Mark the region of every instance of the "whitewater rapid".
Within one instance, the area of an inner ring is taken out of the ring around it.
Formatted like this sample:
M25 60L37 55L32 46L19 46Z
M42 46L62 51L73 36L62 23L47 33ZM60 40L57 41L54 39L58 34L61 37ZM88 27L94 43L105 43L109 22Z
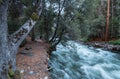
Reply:
M68 45L64 46L61 44L60 43L57 47L57 50L52 53L49 64L53 68L50 72L53 79L120 79L120 55L118 54L112 53L114 52L107 51L97 48L86 46L76 42L70 41L66 43Z

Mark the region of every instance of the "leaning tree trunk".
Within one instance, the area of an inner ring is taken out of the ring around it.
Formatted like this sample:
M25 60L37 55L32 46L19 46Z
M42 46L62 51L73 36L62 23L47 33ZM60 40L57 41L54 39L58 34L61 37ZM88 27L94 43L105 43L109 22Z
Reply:
M1 4L0 5L0 79L8 79L8 74L9 76L8 70L11 69L14 71L15 69L16 71L16 57L17 51L20 45L25 38L29 33L36 23L37 22L32 19L30 19L22 25L20 29L19 29L14 33L12 35L8 35L8 29L7 22L7 18L8 2L10 0L6 0ZM38 6L37 11L38 16L41 15L42 9L42 0L40 0L37 5Z

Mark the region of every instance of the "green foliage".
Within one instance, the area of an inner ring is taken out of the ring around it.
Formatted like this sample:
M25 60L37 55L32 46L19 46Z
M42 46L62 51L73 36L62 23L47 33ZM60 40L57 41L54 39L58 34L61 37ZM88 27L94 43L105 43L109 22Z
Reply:
M20 21L16 20L8 20L8 26L9 24L8 30L9 28L9 33L11 34L16 31L19 27L19 23L18 22Z
M43 6L43 10L42 14L39 19L38 13L37 15L36 10L36 6L32 5L39 0L21 0L21 1L24 5L23 15L24 19L20 19L19 21L19 17L13 21L11 21L13 20L8 18L8 23L10 30L12 30L14 31L19 28L20 25L23 24L23 23L26 19L31 18L36 21L36 20L38 21L36 25L36 34L39 34L44 37L42 38L48 37L49 40L53 35L55 31L57 26L58 26L58 28L54 41L56 41L57 37L58 39L61 32L62 27L63 28L65 29L65 34L64 32L62 40L71 39L77 40L88 41L88 40L90 37L101 38L104 33L105 33L106 17L106 4L107 6L106 0L102 2L101 0L42 0L44 1ZM118 8L120 3L120 1L118 0L113 2L115 7L113 9L114 14L113 17L110 17L110 26L109 30L110 34L112 37L116 37L120 36L120 16L120 12ZM59 10L61 11L59 15ZM23 22L21 22L22 20ZM112 11L111 12L112 14ZM10 16L11 18L11 15Z
M0 6L3 2L3 0L0 0Z
M84 42L88 42L89 41L88 38L81 38L80 41Z
M120 45L120 39L117 40L108 42L115 45Z
M36 10L34 6L28 6L28 7L24 9L24 15L30 17L31 17L32 13L35 12L36 14Z
M21 2L12 2L10 6L9 7L9 15L10 15L12 19L19 18L20 16L21 15L22 15L23 10L23 6Z
M18 30L19 27L20 29L20 26L24 24L24 22L29 18L25 16L22 18L21 19L17 18L13 20L12 19L9 14L8 21L8 29L10 34L11 34Z
M112 24L116 26L117 25L119 25L119 18L118 17L114 17L110 20L110 24Z
M28 6L32 5L35 0L20 0L21 2L27 6Z

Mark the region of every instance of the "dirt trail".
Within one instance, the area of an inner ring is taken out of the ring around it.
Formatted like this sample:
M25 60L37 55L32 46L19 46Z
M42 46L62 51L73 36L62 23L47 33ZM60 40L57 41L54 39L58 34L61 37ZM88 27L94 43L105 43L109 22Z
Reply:
M49 72L47 71L48 67L48 57L47 50L49 45L44 43L45 42L43 42L39 40L39 41L34 42L28 41L26 45L25 46L25 47L19 49L19 52L25 50L26 48L30 48L30 50L27 50L29 54L30 51L30 54L33 54L29 56L30 55L22 54L18 53L17 58L17 69L20 70L22 77L21 79L50 79Z

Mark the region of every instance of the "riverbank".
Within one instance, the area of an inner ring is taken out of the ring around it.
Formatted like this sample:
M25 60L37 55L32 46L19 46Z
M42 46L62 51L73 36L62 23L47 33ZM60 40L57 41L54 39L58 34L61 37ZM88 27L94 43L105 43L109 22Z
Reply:
M22 78L20 79L50 79L50 75L48 71L48 63L49 57L47 52L49 48L49 45L40 40L39 40L35 42L29 41L27 41L27 44L23 47L19 49L19 52L17 56L17 69L20 71L21 75Z
M102 48L106 50L114 51L115 52L120 53L120 45L115 45L105 42L87 42L84 44L98 48Z

